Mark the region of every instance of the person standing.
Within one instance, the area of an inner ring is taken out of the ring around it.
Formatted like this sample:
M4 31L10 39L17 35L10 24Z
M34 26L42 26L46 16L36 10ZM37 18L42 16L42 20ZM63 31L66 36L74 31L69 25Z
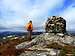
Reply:
M32 34L33 26L31 19L26 25L26 28L28 32L28 40L32 40L31 39Z

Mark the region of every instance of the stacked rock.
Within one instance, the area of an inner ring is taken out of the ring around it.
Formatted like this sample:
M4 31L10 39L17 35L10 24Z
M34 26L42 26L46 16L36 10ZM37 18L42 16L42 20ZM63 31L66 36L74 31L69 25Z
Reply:
M61 18L63 17L51 16L53 17L48 17L48 19L45 25L45 31L49 33L49 32L56 33L65 33L66 31L66 23L65 19Z

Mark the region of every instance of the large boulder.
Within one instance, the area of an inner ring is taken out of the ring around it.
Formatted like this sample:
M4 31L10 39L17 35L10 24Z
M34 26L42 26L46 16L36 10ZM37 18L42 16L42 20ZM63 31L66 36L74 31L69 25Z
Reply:
M63 17L51 16L53 17L48 17L48 19L46 23L45 24L45 31L49 33L49 32L58 33L65 33L66 31L66 23L65 19L61 18Z

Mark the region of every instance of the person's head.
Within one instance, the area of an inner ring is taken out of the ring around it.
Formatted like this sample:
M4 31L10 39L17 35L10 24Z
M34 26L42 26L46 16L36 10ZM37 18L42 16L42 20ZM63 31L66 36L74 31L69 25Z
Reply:
M31 19L29 22L30 23L32 23Z

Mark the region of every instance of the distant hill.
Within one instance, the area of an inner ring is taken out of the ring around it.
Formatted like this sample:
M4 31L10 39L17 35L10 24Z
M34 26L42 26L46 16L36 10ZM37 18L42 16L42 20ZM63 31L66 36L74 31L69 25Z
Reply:
M15 32L7 31L5 32L0 32L0 37L5 37L11 35L20 36L27 35L27 32ZM42 32L33 32L32 35L38 35L44 33Z
M22 32L26 31L26 27L25 29L24 26L12 27L6 27L0 26L0 32L11 31L12 32L17 31ZM41 25L41 27L33 27L33 31L44 31L44 29Z
M67 31L68 33L74 36L75 36L75 31Z

